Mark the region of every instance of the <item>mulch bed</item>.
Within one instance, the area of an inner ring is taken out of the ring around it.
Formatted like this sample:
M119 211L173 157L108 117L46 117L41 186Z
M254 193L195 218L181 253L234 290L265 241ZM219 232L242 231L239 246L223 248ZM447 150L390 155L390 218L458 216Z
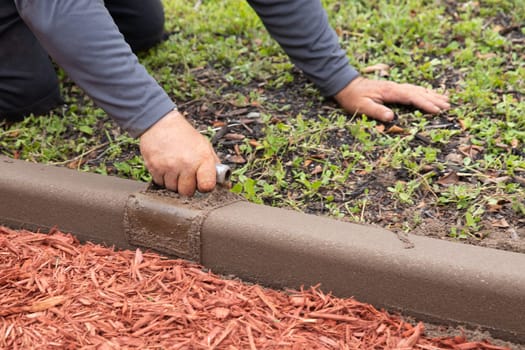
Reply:
M156 254L137 251L119 251L89 243L81 245L73 236L56 231L49 234L14 231L0 226L0 349L80 349L296 349L506 349L486 342L469 341L463 336L432 338L424 336L424 324L413 325L401 318L350 298L342 299L324 293L317 287L299 291L278 291L219 277L188 261L168 259Z

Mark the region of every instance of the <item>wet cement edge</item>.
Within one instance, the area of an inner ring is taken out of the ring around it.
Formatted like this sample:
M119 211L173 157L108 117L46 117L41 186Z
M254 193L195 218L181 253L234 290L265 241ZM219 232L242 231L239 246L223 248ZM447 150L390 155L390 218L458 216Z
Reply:
M163 190L153 190L149 187L147 191L131 194L125 209L124 222L125 230L129 243L142 247L153 249L162 253L194 261L200 261L201 249L201 228L209 213L218 208L243 200L224 188L218 188L214 192L205 195L197 194L193 197L181 197L176 193Z
M335 220L243 202L236 202L207 212L200 231L200 262L215 272L231 275L272 287L285 288L296 288L320 283L323 290L342 297L354 296L361 301L390 309L402 310L421 319L438 320L481 326L492 331L493 336L525 344L525 255L408 235L414 247L407 249L407 244L389 231L373 227L340 222ZM88 240L125 249L133 248L137 245L130 243L124 218L130 197L145 190L145 184L133 181L13 160L0 156L0 224L16 228L40 229L44 231L56 225L59 229L73 233L82 241ZM178 206L177 201L167 203L166 206ZM147 245L148 237L140 246ZM197 218L200 209L195 207Z
M61 230L75 235L82 241L91 241L122 249L128 249L133 248L126 237L123 219L126 205L130 194L146 189L143 183L90 173L83 173L69 169L20 161L0 156L0 223L14 228L22 228L47 232L56 226Z
M342 222L326 218L248 203L236 203L212 212L203 225L201 262L216 272L232 274L244 279L279 288L296 288L321 283L322 289L344 297L353 296L361 301L389 309L402 309L405 313L429 320L443 320L481 326L492 330L495 336L525 343L525 255L521 254L416 236L407 235L414 247L408 249L406 243L389 231L375 227Z

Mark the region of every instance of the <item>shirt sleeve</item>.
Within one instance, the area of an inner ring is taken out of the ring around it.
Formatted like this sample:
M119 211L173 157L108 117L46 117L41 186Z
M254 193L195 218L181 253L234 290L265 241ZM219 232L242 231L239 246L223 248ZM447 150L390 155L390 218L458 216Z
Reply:
M272 37L277 41L296 66L302 70L305 74L320 90L323 95L332 96L336 94L360 74L350 65L345 52L340 46L337 34L330 26L326 12L323 8L320 0L247 0L259 16Z
M89 96L111 117L134 138L140 135L175 107L174 103L160 86L139 62L117 27L102 0L48 0L44 1L32 0L14 0L20 15L48 53Z

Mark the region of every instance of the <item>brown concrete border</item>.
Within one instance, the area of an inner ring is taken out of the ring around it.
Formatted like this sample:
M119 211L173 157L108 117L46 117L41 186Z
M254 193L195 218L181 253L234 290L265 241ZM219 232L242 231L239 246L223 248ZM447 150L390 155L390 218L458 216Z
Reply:
M39 229L45 231L57 226L62 230L76 234L83 242L88 240L118 247L124 249L131 247L128 243L123 222L124 211L130 194L143 190L146 186L142 183L118 178L87 173L80 173L74 170L19 161L0 156L0 223L15 228Z
M407 250L406 244L389 231L369 226L351 224L285 210L245 203L236 203L212 212L204 224L202 232L202 263L217 272L227 273L275 287L290 287L294 288L322 283L322 289L340 296L354 296L359 300L390 309L400 309L404 312L428 320L446 320L453 323L465 323L490 329L495 336L525 343L525 255L412 235L408 236L414 247Z
M354 296L363 301L427 319L476 325L492 331L494 336L525 344L525 255L408 235L414 247L410 249L393 234L385 230L368 226L357 225L280 209L239 202L201 212L199 208L188 211L180 209L180 200L137 195L146 185L133 181L22 162L0 157L0 223L8 226L47 229L56 225L62 230L74 233L82 240L90 240L125 248L133 247L126 232L130 228L124 217L132 202L139 214L144 207L144 219L134 224L147 228L152 241L156 231L149 226L160 223L146 219L153 213L161 213L165 227L162 235L170 235L176 227L186 231L198 218L200 227L200 262L218 273L231 274L269 286L294 288L321 283L323 291L330 291L339 296ZM148 238L133 243L148 247ZM152 243L149 248L160 248Z

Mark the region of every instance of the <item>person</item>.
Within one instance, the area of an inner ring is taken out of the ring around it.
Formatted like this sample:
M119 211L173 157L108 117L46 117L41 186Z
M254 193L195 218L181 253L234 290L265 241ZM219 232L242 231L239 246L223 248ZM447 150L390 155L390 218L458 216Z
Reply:
M164 31L164 15L161 0L0 0L0 118L13 120L31 113L38 114L46 112L61 102L58 80L49 56L68 73L71 79L129 134L140 139L140 151L154 182L183 195L192 196L195 191L206 192L213 190L216 184L215 164L220 162L208 140L194 129L177 110L176 105L138 61L135 53L150 48L161 41ZM278 42L293 62L320 90L323 95L332 96L348 113L361 113L384 122L392 120L395 114L383 104L392 103L410 104L429 113L437 113L450 107L446 96L420 86L363 78L350 64L345 52L340 46L337 35L328 23L327 14L319 0L248 0L273 38Z

